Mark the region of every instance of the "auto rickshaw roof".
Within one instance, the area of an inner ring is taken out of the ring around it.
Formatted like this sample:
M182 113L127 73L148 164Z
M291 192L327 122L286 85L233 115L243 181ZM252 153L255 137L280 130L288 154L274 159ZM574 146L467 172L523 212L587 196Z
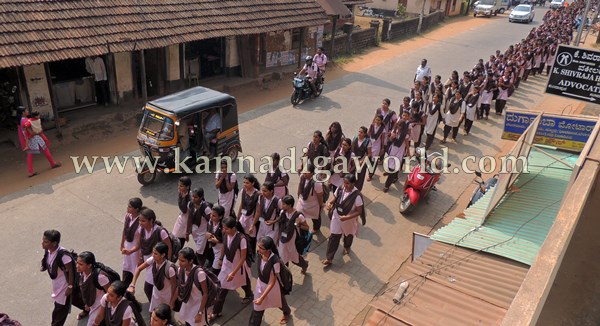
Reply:
M220 92L204 87L199 86L159 98L147 103L160 109L173 113L178 117L183 117L193 113L223 105L228 103L235 102L235 98L228 94Z

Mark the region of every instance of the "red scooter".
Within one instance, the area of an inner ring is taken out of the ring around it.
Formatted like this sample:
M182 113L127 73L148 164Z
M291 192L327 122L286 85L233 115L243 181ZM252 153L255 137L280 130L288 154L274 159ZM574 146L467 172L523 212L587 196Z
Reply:
M433 158L442 156L440 153L436 152L426 155L425 150L419 147L416 151L417 158L419 158L419 164L416 165L408 176L404 186L404 190L403 195L400 200L399 211L403 214L411 212L418 204L420 200L426 197L431 190L436 191L435 186L439 180L443 165L442 159L435 159L435 171L432 167ZM420 159L422 155L426 158L422 164ZM424 172L422 169L422 165L424 166ZM450 167L449 163L446 167Z

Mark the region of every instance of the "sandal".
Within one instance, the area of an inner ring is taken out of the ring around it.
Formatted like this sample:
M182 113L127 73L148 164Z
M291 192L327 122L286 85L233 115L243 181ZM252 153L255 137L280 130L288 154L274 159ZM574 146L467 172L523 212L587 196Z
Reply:
M328 260L329 259L325 259L321 261L322 264L326 266L328 266L332 264L332 261Z
M284 314L281 318L279 322L280 325L284 325L288 323L287 322L288 317L291 317L291 315L286 315Z
M349 255L350 249L344 248L343 251L343 255Z
M58 168L62 166L62 163L61 162L57 162L50 168L53 169Z
M208 321L212 321L222 316L222 314L216 314L212 313L207 316L208 317Z
M89 312L84 310L85 311L80 312L77 316L77 320L81 320L85 318L89 315Z
M249 297L244 297L246 298L242 298L241 303L243 304L247 304L251 302L253 298Z
M29 179L30 178L35 176L39 174L38 172L34 172L28 175Z
M383 189L384 194L385 192L386 194L389 190L389 188L385 187Z

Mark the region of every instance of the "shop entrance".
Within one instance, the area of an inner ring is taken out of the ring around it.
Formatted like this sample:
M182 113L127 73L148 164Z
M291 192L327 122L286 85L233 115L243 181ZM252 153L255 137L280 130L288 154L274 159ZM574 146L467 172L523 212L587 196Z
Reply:
M166 57L165 52L165 48L156 48L144 50L144 56L146 77L147 97L152 97L164 94L165 90L166 68L165 63ZM136 93L138 97L142 97L141 64L141 56L140 51L136 51L133 55L133 69L134 79L136 82Z
M225 74L225 38L212 38L204 40L186 43L185 48L185 54L187 71L187 75L198 76L202 79Z
M96 91L96 85L94 81L92 58L88 60L88 66L86 70L86 58L79 58L48 63L52 88L58 112L63 112L75 109L95 105L100 100ZM101 57L97 57L103 63L107 62ZM99 73L101 69L100 64Z

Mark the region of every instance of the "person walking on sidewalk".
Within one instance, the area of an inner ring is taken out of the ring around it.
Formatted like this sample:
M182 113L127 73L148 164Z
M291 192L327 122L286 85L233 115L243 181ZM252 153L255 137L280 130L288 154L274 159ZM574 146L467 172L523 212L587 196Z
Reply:
M283 311L283 315L280 320L279 324L286 324L291 317L291 310L286 301L281 287L278 280L280 277L281 263L274 240L267 236L260 239L258 246L258 251L260 255L260 260L257 264L258 277L256 284L256 297L253 301L253 310L248 323L249 326L260 326L266 309L271 308L278 308Z
M345 174L343 184L333 195L331 201L327 204L327 208L330 212L331 220L330 228L331 232L328 242L326 254L326 258L321 261L323 265L327 266L331 265L343 235L344 255L348 255L351 249L354 237L358 234L358 217L363 213L364 205L363 199L361 193L354 185L356 181L354 174Z
M466 111L465 104L463 100L460 92L456 92L453 97L450 101L446 109L444 122L445 122L443 133L444 137L441 143L444 144L447 142L447 138L452 131L452 139L455 143L458 132L461 114Z
M320 232L321 224L321 210L323 206L323 183L314 180L315 166L309 163L305 172L302 173L298 186L297 197L298 195L298 201L295 208L307 218L312 219L312 233L315 234Z
M52 169L60 167L62 164L54 160L50 152L48 139L45 135L41 126L40 114L38 111L34 111L26 117L21 117L21 118L18 128L19 137L23 151L27 151L27 159L28 177L32 177L39 174L38 172L34 172L33 165L33 155L42 152L49 162Z

